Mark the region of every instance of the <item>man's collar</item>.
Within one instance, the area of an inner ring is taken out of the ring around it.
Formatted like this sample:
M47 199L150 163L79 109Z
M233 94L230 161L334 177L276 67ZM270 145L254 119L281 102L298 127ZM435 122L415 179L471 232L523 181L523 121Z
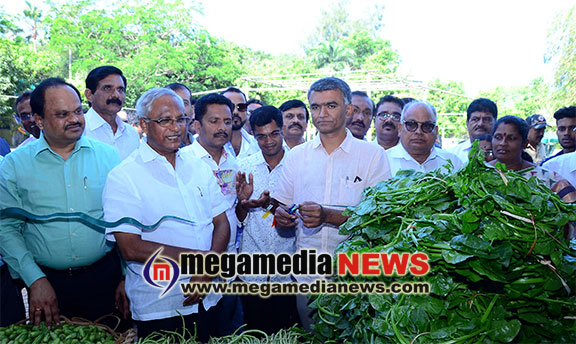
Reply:
M138 148L143 162L147 163L160 157L166 158L160 154L153 149L147 142L143 142ZM180 154L180 150L179 149L176 153L177 158Z
M43 132L42 131L39 138L37 141L36 149L34 154L35 156L45 150L48 150L55 154L57 154L52 149L46 140L43 134ZM75 145L75 147L72 153L74 153L80 149L81 148L93 148L93 146L92 142L88 138L83 135L77 141Z
M338 148L341 148L344 152L348 153L350 152L352 148L353 140L357 140L356 139L349 130L349 129L346 128L346 136ZM315 149L319 148L321 145L323 149L322 142L320 138L320 134L319 134L315 136L315 138L311 141L312 143L312 147Z
M208 156L212 158L213 160L213 158L209 152L201 145L198 139L197 139L186 149L190 149L191 151L196 152L193 154L199 157L204 157ZM224 160L225 162L228 158L228 154L227 150L223 147L222 148L222 154L220 159L219 166Z
M91 106L85 115L86 124L86 128L92 131L108 123L103 119L103 117L98 114ZM121 120L117 114L115 117L115 121L117 125L118 129L117 129L120 133L124 133L126 123Z
M400 141L396 146L388 150L387 153L391 157L397 157L402 158L406 160L411 160L417 162L409 153L402 144ZM424 162L425 163L436 158L438 155L438 151L434 145L433 145L430 151L430 153Z

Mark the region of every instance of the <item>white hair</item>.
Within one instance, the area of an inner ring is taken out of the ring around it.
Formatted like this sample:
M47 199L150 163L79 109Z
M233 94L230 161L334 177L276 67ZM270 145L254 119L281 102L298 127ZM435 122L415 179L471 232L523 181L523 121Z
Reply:
M417 105L421 105L425 106L428 110L432 118L432 120L435 124L437 121L437 114L435 108L430 103L423 101L414 100L405 105L402 111L401 116L401 120L403 123L406 112L411 108Z
M184 104L182 98L176 94L173 90L166 88L152 88L147 91L141 95L136 104L136 111L139 118L148 118L151 110L152 104L159 98L167 95L172 96L181 107L184 108Z

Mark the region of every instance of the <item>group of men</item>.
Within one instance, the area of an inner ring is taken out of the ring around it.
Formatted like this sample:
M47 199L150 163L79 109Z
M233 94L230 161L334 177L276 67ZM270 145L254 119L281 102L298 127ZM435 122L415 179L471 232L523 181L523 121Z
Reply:
M390 178L402 169L456 171L467 161L471 145L479 136L491 133L497 116L496 104L485 97L472 101L467 112L468 139L449 152L436 146L438 131L436 110L430 103L419 101L406 102L389 94L375 104L365 92L353 92L342 79L330 77L313 82L307 94L309 109L301 100L288 100L277 108L248 100L242 91L234 87L193 100L189 89L180 83L145 91L135 105L144 138L118 115L124 104L127 78L114 66L101 66L88 73L84 94L91 108L84 114L79 90L62 79L50 78L17 99L16 110L30 137L0 163L0 210L19 208L33 215L4 214L0 219L0 254L6 264L2 264L2 325L21 319L21 304L4 305L10 300L8 269L17 286L23 284L28 289L30 320L37 325L44 319L50 325L59 322L59 314L93 319L116 311L135 321L140 338L159 330L174 330L185 326L201 340L232 333L243 324L271 333L299 322L307 330L312 322L307 295L275 295L266 299L254 295L184 294L176 287L166 294L149 284L143 273L147 261L161 248L161 255L178 261L181 253L213 252L292 253L305 248L330 253L347 238L338 233L338 227L347 220L342 210L359 203L364 189ZM563 151L548 164L571 155L575 148L576 111L573 107L559 110L555 115ZM170 215L151 230L129 221L109 228L61 217L40 221L34 216L79 212L111 223L128 217L146 225L153 224ZM239 276L240 281L251 283L310 281L311 276ZM178 283L217 281L210 276L181 276ZM318 134L306 143L304 136L310 118ZM377 141L367 143L364 136L374 123ZM538 117L533 129L542 124Z

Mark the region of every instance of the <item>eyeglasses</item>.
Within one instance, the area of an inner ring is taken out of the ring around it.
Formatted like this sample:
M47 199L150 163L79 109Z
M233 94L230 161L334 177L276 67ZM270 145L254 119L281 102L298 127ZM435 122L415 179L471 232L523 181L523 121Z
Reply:
M257 134L253 136L259 141L266 141L268 137L271 139L276 139L280 137L281 133L278 129L277 131L273 131L273 132L267 135L263 134Z
M239 112L246 112L247 110L247 108L248 104L244 103L238 103L240 104L236 104L235 107Z
M393 120L399 122L400 122L401 116L401 114L397 112L390 113L386 112L381 112L375 115L375 117L379 120L384 121L389 120Z
M186 125L190 118L185 116L183 116L175 119L171 118L163 118L159 120L152 119L148 118L145 118L145 120L154 122L158 124L158 125L162 127L167 128L172 126L174 122L179 126L181 126Z
M32 118L33 116L33 114L31 113L22 113L18 115L21 121L26 121Z
M436 126L436 124L432 122L419 122L411 120L407 121L404 121L403 123L406 129L410 132L416 132L419 126L421 127L421 131L424 133L429 133L433 131Z

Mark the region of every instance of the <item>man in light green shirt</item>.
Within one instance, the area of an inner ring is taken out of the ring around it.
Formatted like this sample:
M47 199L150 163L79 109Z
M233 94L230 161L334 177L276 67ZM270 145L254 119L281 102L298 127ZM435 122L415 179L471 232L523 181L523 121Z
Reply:
M108 172L121 161L119 154L113 147L83 136L84 117L79 91L61 79L52 78L43 81L32 93L31 104L36 122L43 132L39 139L9 154L0 164L0 209L18 207L36 215L46 215L59 212L82 212L96 218L103 218L102 191ZM22 279L29 288L30 317L37 325L44 316L49 326L53 322L57 323L59 314L84 317L94 320L100 316L114 311L116 290L119 284L122 290L120 261L116 251L106 240L103 232L79 222L63 220L43 222L3 216L0 220L0 253L14 275Z

